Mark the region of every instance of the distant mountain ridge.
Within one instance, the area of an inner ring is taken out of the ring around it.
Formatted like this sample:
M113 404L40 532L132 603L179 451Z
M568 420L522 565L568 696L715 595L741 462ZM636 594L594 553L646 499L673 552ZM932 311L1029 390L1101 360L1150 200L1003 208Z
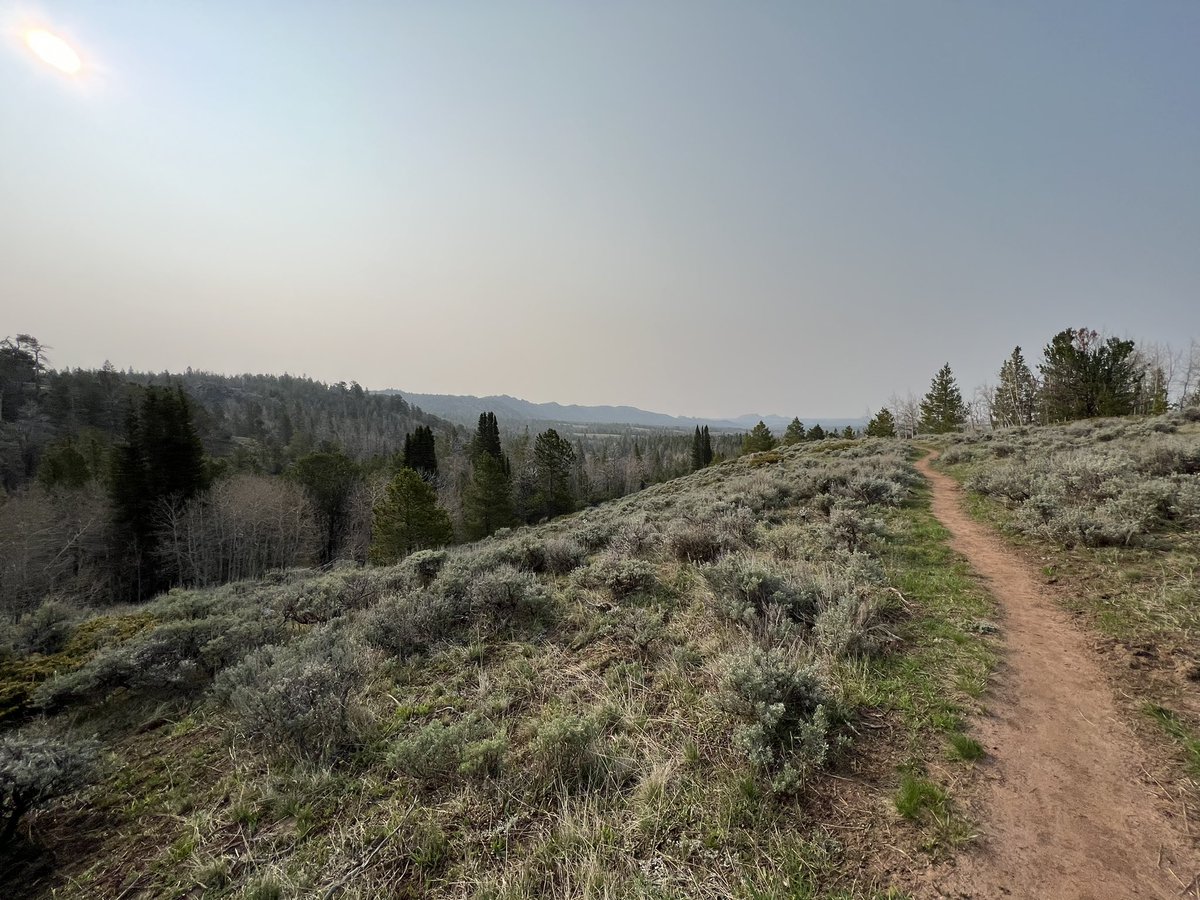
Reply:
M676 416L626 406L561 404L556 402L537 403L505 395L486 396L422 394L393 389L372 392L380 394L398 394L425 412L467 426L475 425L481 412L494 412L502 424L529 423L562 423L575 425L596 424L688 429L706 425L713 430L742 431L750 429L760 420L778 434L786 428L792 417L768 414L747 414L728 419ZM819 423L827 430L844 428L847 424L859 429L867 423L867 417L841 418L802 418L806 427Z

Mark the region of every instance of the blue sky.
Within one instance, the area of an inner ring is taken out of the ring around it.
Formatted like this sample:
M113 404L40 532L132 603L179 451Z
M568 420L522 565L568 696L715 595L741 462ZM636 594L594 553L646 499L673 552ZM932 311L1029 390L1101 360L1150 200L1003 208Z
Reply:
M470 3L63 2L38 6L0 2L0 298L5 332L32 332L54 346L55 364L305 372L319 378L438 393L508 393L539 401L627 403L674 413L856 415L897 391L922 390L947 359L969 394L1019 342L1034 355L1057 329L1084 324L1137 338L1183 343L1200 334L1200 10L1198 2ZM71 80L34 60L20 37L33 24L66 36L85 58L85 72Z

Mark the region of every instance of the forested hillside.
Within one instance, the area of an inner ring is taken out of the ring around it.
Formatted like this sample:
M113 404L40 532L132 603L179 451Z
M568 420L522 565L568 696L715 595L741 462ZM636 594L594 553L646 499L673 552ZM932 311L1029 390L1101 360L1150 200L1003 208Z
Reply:
M412 536L418 547L487 535L497 528L532 522L641 489L697 467L692 433L611 426L576 430L568 435L504 427L491 416L496 442L490 455L479 453L481 435L427 414L398 395L370 394L356 383L327 385L305 377L261 375L228 376L202 372L151 373L51 368L45 345L24 334L0 344L0 587L5 615L15 616L49 593L87 604L146 598L171 585L211 584L262 574L275 567L367 561L389 482L404 468L419 469L452 530ZM741 453L740 434L712 436L708 461Z

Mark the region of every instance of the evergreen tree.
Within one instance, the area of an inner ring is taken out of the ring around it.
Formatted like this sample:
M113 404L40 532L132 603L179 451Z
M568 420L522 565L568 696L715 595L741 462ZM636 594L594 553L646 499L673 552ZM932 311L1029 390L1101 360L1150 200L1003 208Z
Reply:
M787 427L782 438L783 445L793 445L805 440L806 434L805 425L795 416Z
M853 426L846 425L842 433L842 437L845 439L857 439L857 434Z
M38 481L46 488L64 487L74 489L82 488L92 478L92 471L85 456L76 446L74 441L69 438L64 441L47 449L39 464L37 474Z
M316 513L321 533L321 545L319 551L319 562L324 566L336 559L349 518L351 498L360 480L360 472L357 465L338 448L328 447L323 450L305 455L294 464L291 474L305 489Z
M138 598L150 595L168 586L153 556L157 544L155 530L164 505L180 506L207 487L208 477L202 445L193 423L190 406L181 389L150 387L145 390L139 410L131 406L126 419L125 440L114 449L110 487L110 494L117 523L127 528L132 538L132 551Z
M925 433L940 434L961 430L966 421L966 410L961 394L948 362L933 377L930 389L921 402L920 407L920 430Z
M1125 415L1133 413L1143 375L1137 363L1134 342L1111 337L1103 340L1097 331L1082 328L1064 330L1055 335L1043 351L1044 361L1038 366L1043 379L1039 402L1044 423L1052 423L1092 417Z
M704 467L712 464L714 455L709 428L706 424L701 430L701 441L702 461Z
M470 482L464 494L464 508L467 536L473 540L488 536L500 528L511 526L514 522L513 496L511 478L504 458L498 459L486 451L476 458Z
M1009 357L1002 365L999 375L999 384L993 397L992 410L993 426L1004 427L1033 424L1036 412L1037 390L1036 381L1022 354L1021 346L1017 346Z
M472 477L464 496L465 519L468 537L475 539L489 535L499 528L512 526L514 519L514 509L510 463L502 448L497 419L493 412L480 414L476 433L472 443L473 468Z
M828 436L820 423L817 423L808 430L806 436L806 441L818 441L823 439Z
M576 455L570 443L559 436L555 429L549 429L536 437L534 448L534 459L538 485L537 506L544 517L550 518L573 510L575 503L571 488L571 475Z
M693 471L697 470L704 467L704 454L702 433L699 426L696 425L693 438L691 452L691 467Z
M436 453L435 439L431 428L427 426L417 426L414 432L406 435L402 461L403 466L414 471L428 479L436 476L438 472L438 463Z
M421 548L444 546L453 540L453 530L449 516L438 504L435 491L415 469L404 469L395 475L387 487L385 495L374 508L374 524L370 554L371 561L380 564L390 564Z
M866 435L870 437L894 438L896 434L894 417L890 409L883 407L869 422L866 429Z
M493 411L480 414L472 449L474 456L489 455L499 462L502 458L503 453L497 419Z
M743 439L743 453L751 453L770 450L776 446L776 441L768 427L760 420L757 424Z

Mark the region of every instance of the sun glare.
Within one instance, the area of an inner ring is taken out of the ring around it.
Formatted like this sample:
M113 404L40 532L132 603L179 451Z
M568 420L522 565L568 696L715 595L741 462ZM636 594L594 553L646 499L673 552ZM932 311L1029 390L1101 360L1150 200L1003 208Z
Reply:
M76 75L82 68L82 61L74 49L63 39L43 29L32 29L25 32L25 43L34 54L47 64L69 75Z

